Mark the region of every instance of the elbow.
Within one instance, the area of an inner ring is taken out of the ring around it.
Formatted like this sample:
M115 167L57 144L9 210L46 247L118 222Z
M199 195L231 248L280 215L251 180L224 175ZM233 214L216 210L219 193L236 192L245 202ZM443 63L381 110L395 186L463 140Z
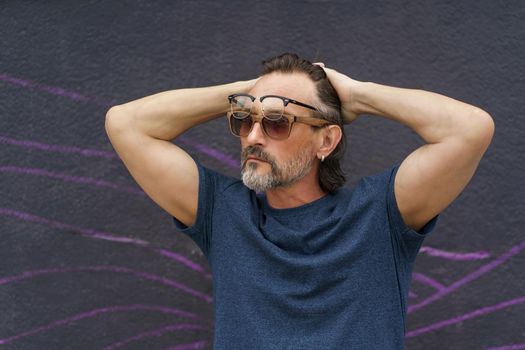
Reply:
M494 136L495 130L495 123L491 115L482 109L475 106L469 118L469 122L465 131L464 136L469 143L474 145L483 147L485 150L490 144Z
M489 144L492 140L495 132L495 123L491 115L485 111L479 108L477 108L475 112L476 114L476 118L480 121L477 121L482 131L480 131L482 140L483 140Z
M124 117L123 116L124 114L120 105L115 105L110 108L106 113L105 118L105 129L107 134L108 134L113 130L119 126L117 125L123 125L122 121Z
M105 119L105 129L107 134L109 134L110 130L110 122L113 118L114 120L114 115L116 114L118 110L118 106L113 106L106 112Z
M121 109L122 108L118 105L114 105L116 106L113 106L107 111L105 116L106 124L110 119L114 119L116 114L120 113Z

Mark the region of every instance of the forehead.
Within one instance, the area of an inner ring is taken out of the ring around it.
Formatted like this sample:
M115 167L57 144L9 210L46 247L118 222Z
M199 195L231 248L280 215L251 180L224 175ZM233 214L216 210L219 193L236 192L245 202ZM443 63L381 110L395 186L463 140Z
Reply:
M283 73L275 72L263 76L258 80L256 84L248 93L253 96L259 97L265 95L277 95L287 97L308 104L313 104L316 99L316 94L315 85L306 74L296 73ZM289 106L292 110L294 107L303 108L289 103L288 108Z

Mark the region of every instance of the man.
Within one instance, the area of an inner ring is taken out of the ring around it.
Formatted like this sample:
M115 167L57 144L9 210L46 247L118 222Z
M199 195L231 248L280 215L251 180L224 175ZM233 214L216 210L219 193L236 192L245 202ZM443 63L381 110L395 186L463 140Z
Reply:
M283 54L264 62L263 74L256 79L208 87L167 91L111 108L106 116L106 129L114 147L134 178L150 197L170 214L179 229L190 236L204 252L212 268L215 309L214 349L403 349L408 291L413 263L423 240L434 228L439 214L459 195L472 177L493 136L494 124L490 116L481 109L435 93L357 81L320 63L313 64L293 54ZM410 127L427 142L402 162L380 173L363 178L353 190L343 187L344 179L339 163L344 151L344 123L350 123L362 114L380 115ZM191 127L227 114L231 133L240 137L242 182L204 167L170 141Z

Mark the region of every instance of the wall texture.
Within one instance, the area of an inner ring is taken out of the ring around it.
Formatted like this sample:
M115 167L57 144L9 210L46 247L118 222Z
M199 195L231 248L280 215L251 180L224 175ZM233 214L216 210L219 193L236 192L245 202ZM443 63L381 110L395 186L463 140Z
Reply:
M442 213L436 230L425 242L416 262L410 294L407 349L525 349L525 243L523 235L525 152L524 134L525 4L521 1L406 1L388 2L311 0L246 2L242 1L120 1L2 1L0 11L0 349L211 349L213 330L212 278L207 262L194 242L173 228L172 218L142 192L113 150L103 127L108 107L167 89L206 86L256 77L261 60L289 50L361 80L438 92L483 108L494 117L497 134L470 183L452 205ZM350 188L363 176L378 172L401 160L424 142L409 128L377 116L364 116L347 128L349 145L344 164ZM175 142L201 162L228 175L238 176L239 142L228 133L225 118L196 127Z

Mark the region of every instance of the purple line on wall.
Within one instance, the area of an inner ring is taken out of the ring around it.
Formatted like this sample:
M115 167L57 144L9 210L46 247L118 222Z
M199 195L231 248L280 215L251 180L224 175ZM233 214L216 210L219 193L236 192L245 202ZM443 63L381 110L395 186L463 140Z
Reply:
M89 97L73 91L67 90L63 88L51 86L29 80L25 79L18 78L10 75L6 73L0 73L0 81L2 81L21 86L26 88L30 88L42 91L59 96L68 98L78 102L89 102L105 107L116 104L115 100L108 99L96 97Z
M412 272L412 278L417 281L432 287L438 290L442 290L446 288L445 286L433 279L423 274L414 272L413 274Z
M428 298L415 305L410 305L408 308L408 313L416 311L442 298L448 294L489 272L500 265L507 261L515 255L521 252L525 247L525 240L523 242L513 247L503 254L495 259L463 277L452 284L439 291Z
M203 276L204 277L208 279L212 279L212 275L205 270L202 266L196 263L181 255L165 249L160 248L155 250L157 253L164 256L180 262L194 270L200 272Z
M94 317L104 313L126 312L137 311L145 311L165 313L186 317L207 322L211 322L193 313L174 308L162 306L148 305L136 304L134 305L120 305L94 309L89 311L77 314L30 330L4 339L0 339L0 344L6 344L19 339L56 328L80 320Z
M75 92L68 91L62 88L33 82L29 80L17 78L4 73L0 73L0 80L28 88L32 88L75 100L75 101L92 102L100 106L109 107L118 103L114 100L104 99L97 97L87 97ZM179 136L177 140L184 144L188 145L209 156L216 159L220 162L236 169L239 169L239 161L222 152L207 145L202 144L192 140L184 136ZM87 152L88 157L91 152L101 152L99 156L108 157L109 152L90 150L83 150L77 147L58 146L58 150L62 152ZM51 145L46 145L26 140L25 141L17 142L19 145L37 147L43 149L47 146L54 147ZM0 136L0 142L6 142L14 144L12 139ZM112 154L111 158L117 157L117 154Z
M204 300L210 304L212 301L212 297L208 295L195 290L179 282L160 276L141 271L134 270L124 267L107 265L106 266L86 266L62 268L53 268L25 271L20 274L12 276L0 278L0 286L22 280L29 279L42 275L62 273L93 272L91 271L99 272L101 271L117 273L130 274L138 278L156 282L181 290L196 297Z
M453 324L494 312L498 310L525 302L525 296L518 298L490 306L479 309L457 317L451 319L445 320L411 331L406 334L406 337L413 337L427 332L434 331Z
M166 348L162 350L186 350L201 349L205 347L208 343L208 341L199 341L195 342L189 343Z
M88 228L84 228L48 219L24 212L22 212L0 207L0 215L12 216L22 220L46 225L55 228L76 232L88 237L96 239L101 239L121 243L136 245L153 251L156 253L177 261L189 268L202 274L206 274L205 270L202 266L179 254L165 250L165 249L153 247L150 242L140 239L118 236L112 233L99 231Z
M240 169L240 161L235 159L228 155L218 150L206 145L195 142L184 136L180 136L175 140L185 144L191 146L201 152L211 157L216 159L224 164L236 169Z
M45 151L63 153L74 153L90 157L99 157L109 159L120 159L117 153L113 151L102 151L94 149L89 149L65 145L56 145L43 143L30 140L19 140L0 135L0 143ZM183 135L180 135L175 141L194 148L200 152L214 158L220 162L236 169L240 168L239 162L230 156L218 150L211 147L191 140Z
M523 344L516 344L503 346L497 347L493 347L485 349L486 350L521 350L525 349L525 343L521 343Z
M109 159L117 159L118 155L113 151L104 151L93 149L80 148L75 146L61 145L48 144L34 141L30 140L19 140L4 136L0 135L0 143L2 143L15 146L19 146L32 149L36 149L46 151L62 153L74 153L89 157L99 157Z
M103 348L102 350L113 350L120 347L124 346L131 342L140 340L147 337L158 337L164 335L162 334L182 330L208 330L208 329L196 324L182 324L178 323L180 324L175 324L166 326L159 329L154 330L141 333L132 337L127 338L123 340L112 344Z
M26 174L49 177L75 183L79 183L91 185L98 187L106 187L121 191L135 194L146 197L147 195L140 188L118 185L114 183L103 180L96 179L85 177L69 175L64 173L54 172L45 169L37 168L32 168L12 166L0 166L0 172L9 172L13 173Z
M46 225L55 228L77 232L90 237L123 243L128 243L141 246L147 246L151 243L140 239L119 236L106 232L99 231L92 229L84 228L48 219L24 212L17 211L6 208L0 208L0 214L16 217L25 221L34 222Z
M460 261L469 260L476 260L485 259L490 257L490 253L485 251L465 253L454 253L434 248L427 246L425 246L420 249L420 253L426 253L427 255L444 258L450 260L456 260Z

